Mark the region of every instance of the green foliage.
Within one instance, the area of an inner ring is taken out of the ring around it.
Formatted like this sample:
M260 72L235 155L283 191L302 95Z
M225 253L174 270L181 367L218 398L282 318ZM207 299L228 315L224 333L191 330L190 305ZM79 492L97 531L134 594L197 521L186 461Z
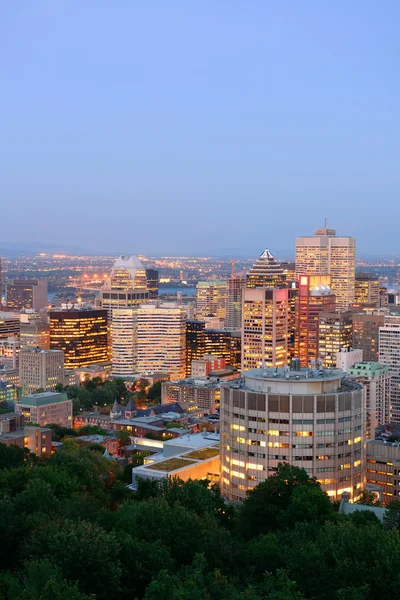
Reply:
M362 505L377 506L381 506L381 502L379 500L379 496L375 493L370 491L364 490L360 495L355 502L357 504Z
M17 467L23 465L25 459L25 455L24 450L14 445L10 446L0 443L0 469Z
M76 435L80 436L99 435L107 435L107 431L100 427L95 425L86 425L81 427L76 430Z
M155 402L160 403L161 401L161 395L162 383L163 382L159 381L155 383L149 388L149 389L147 393L147 398L152 401Z
M49 424L45 427L52 429L52 437L53 441L61 442L66 436L71 437L75 437L77 434L75 430L71 428L63 427L57 424Z
M174 428L185 428L185 426L181 423L177 421L173 421L169 423L166 426L167 429Z
M400 501L394 500L387 505L387 510L384 517L384 524L387 529L395 528L400 531Z
M8 404L7 401L1 401L0 404L0 414L5 414L11 411Z

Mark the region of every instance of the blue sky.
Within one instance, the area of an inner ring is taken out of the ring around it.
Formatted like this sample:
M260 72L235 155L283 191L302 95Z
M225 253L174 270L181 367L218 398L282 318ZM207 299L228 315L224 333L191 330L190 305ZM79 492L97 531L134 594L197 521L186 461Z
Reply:
M400 214L400 38L398 34L400 2L359 0L327 2L312 1L158 0L40 0L32 1L0 2L0 190L1 224L0 242L43 242L106 252L161 254L213 254L225 251L253 253L267 246L278 254L293 252L295 235L308 235L326 218L339 234L357 236L359 254L386 254L399 252L398 225Z

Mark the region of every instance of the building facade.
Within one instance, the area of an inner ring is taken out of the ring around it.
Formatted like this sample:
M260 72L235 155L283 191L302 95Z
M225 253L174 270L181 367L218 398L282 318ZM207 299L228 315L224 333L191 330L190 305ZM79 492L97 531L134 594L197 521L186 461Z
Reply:
M356 364L349 368L348 373L352 378L363 385L365 392L367 425L366 430L367 438L375 439L375 430L378 426L388 424L391 418L391 403L390 399L391 385L391 376L389 367L378 363L368 362L364 361Z
M227 280L212 280L210 281L200 281L196 286L196 318L200 320L209 316L216 316L225 321L226 316L227 298Z
M274 288L286 287L286 276L280 263L276 261L272 253L266 248L251 268L247 276L247 288L259 288L263 287Z
M332 500L339 500L343 492L349 492L351 497L357 496L363 487L365 474L365 412L363 391L361 384L343 379L343 373L337 370L311 371L304 369L292 372L285 369L253 369L244 373L242 379L221 384L221 492L229 501L244 501L247 492L276 472L279 463L286 462L304 468L310 476L315 476Z
M378 362L379 356L379 330L384 324L384 312L376 310L372 310L364 313L354 313L352 318L353 326L353 338L352 347L363 349L363 360L370 362Z
M0 341L11 337L20 338L20 321L19 316L12 313L4 312L0 312Z
M39 425L43 427L49 424L57 424L63 427L72 427L72 400L68 399L67 393L46 392L22 396L19 403L15 405L16 414L22 414L24 418L25 424L31 422Z
M400 315L386 315L384 318L384 325L379 330L379 363L388 367L391 374L391 391L392 421L396 423L400 423Z
M379 307L379 301L380 285L379 278L367 273L356 273L355 278L355 302L359 304L370 304Z
M44 316L39 313L21 313L20 322L20 343L21 349L25 349L37 347L45 349L50 349L50 328L48 320Z
M31 394L40 389L47 391L54 391L58 383L64 384L64 353L60 350L48 350L37 348L32 348L21 350L19 354L19 376L20 386L24 395Z
M345 348L341 348L341 350L337 353L336 358L336 367L346 373L347 373L352 366L363 361L363 351L360 349Z
M200 359L192 361L192 378L204 378L208 376L210 372L226 369L226 360L215 355L205 355Z
M347 348L351 347L352 341L352 312L321 312L319 315L319 355L325 367L336 367L337 353L343 348Z
M214 413L220 402L220 384L216 381L209 381L206 379L187 378L182 380L165 382L162 383L162 404L173 403L177 402L182 403L194 403L198 408L203 409L209 413Z
M367 442L366 489L378 493L381 501L385 505L389 502L400 499L400 447L398 444L384 443L380 441L371 440Z
M31 309L38 311L47 307L48 302L47 298L48 288L48 284L46 279L15 279L8 283L6 293L7 299L6 304L8 309L14 311L19 312L22 310Z
M107 310L86 308L82 304L63 309L55 309L50 311L50 349L55 350L62 350L64 354L65 369L75 369L108 360L108 339Z
M227 281L227 298L226 311L225 328L228 330L233 330L240 331L242 326L242 307L243 291L246 286L247 281L246 277L232 276Z
M317 274L331 274L331 289L336 298L336 309L347 310L355 299L355 256L356 242L354 237L336 237L336 230L326 228L315 231L315 236L296 238L296 270L297 276L304 274L312 275Z
M159 274L158 270L152 269L146 269L145 271L147 284L147 288L150 300L154 300L154 299L158 298L159 282Z
M242 370L258 368L264 365L271 367L282 367L287 364L289 348L288 342L289 332L289 293L288 289L249 288L244 290L242 336Z

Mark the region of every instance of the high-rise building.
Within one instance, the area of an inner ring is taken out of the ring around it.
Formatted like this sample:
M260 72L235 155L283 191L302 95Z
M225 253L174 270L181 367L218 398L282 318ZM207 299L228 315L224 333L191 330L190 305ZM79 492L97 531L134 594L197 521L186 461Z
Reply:
M122 256L116 259L112 270L110 278L106 286L102 291L102 308L107 310L109 322L112 322L112 308L131 308L147 301L149 297L148 282L146 276L146 271L138 258L134 256ZM151 285L154 287L154 279ZM158 277L157 279L157 289L158 287Z
M112 365L112 372L114 376L132 375L136 371L137 361L137 345L136 341L137 335L136 331L137 323L137 307L133 308L114 308L111 329Z
M322 312L335 312L336 300L330 289L330 275L307 275L301 274L299 280L298 295L296 299L296 306L295 347L295 356L300 359L300 363L302 367L308 367L313 359L316 365L319 357L319 314Z
M8 338L9 337L13 337L20 338L20 320L19 316L8 312L0 312L0 341Z
M149 299L152 300L158 298L159 282L159 274L158 270L152 269L146 269L145 272L146 273L147 287L149 295Z
M48 287L48 283L46 279L15 279L7 283L6 293L7 299L6 303L8 309L18 312L22 310L31 309L38 311L46 307L48 303L47 297Z
M242 326L242 305L243 289L246 287L247 277L233 276L227 280L227 300L226 311L225 328L228 330L235 330L240 331Z
M271 367L283 367L288 363L289 311L289 292L287 288L278 289L256 288L248 288L244 290L243 307L242 342L242 370L258 368L264 365Z
M34 348L21 350L19 354L19 375L20 385L23 394L31 394L39 390L48 391L55 391L57 384L64 383L64 353L60 350L54 350Z
M217 356L219 358L225 359L226 365L240 370L241 366L241 332L233 331L206 329L205 332L205 354Z
M196 317L200 320L209 316L215 316L225 320L226 316L227 296L227 280L212 280L210 281L201 281L197 283L196 290Z
M38 347L44 349L50 349L50 328L47 315L40 313L33 312L29 313L21 313L20 318L20 343L21 349L25 349Z
M267 248L263 252L251 268L247 276L247 288L254 288L267 287L269 288L286 287L286 276L281 265Z
M336 367L336 363L337 353L343 348L349 348L352 344L352 312L321 312L319 315L319 355L325 367Z
M384 316L384 324L379 330L379 363L389 367L391 375L391 391L392 421L396 423L400 423L400 315L390 315Z
M297 276L304 274L312 275L317 274L331 274L331 289L336 298L337 309L346 310L355 300L355 257L356 239L351 237L336 237L336 230L324 228L315 232L315 236L296 238L296 270Z
M336 367L340 369L345 373L348 373L350 368L359 363L363 362L363 353L361 349L341 348L341 350L337 353L336 358Z
M150 372L164 372L169 374L172 379L181 379L185 377L186 371L186 311L174 303L142 304L137 311L137 371L141 373Z
M50 310L50 348L56 350L62 350L64 353L65 369L73 369L108 361L107 330L107 311L102 309L95 309L87 308L83 305L71 305L70 307Z
M379 278L367 273L356 273L355 280L355 302L361 304L367 304L372 305L379 306L379 295L380 285Z
M206 354L205 347L205 322L196 320L186 320L186 376L191 376L192 361L201 359Z
M369 362L363 362L357 363L348 369L348 374L355 380L362 384L365 390L366 410L366 421L367 425L366 432L367 438L371 439L375 439L375 430L379 425L383 425L390 422L391 414L390 393L391 383L391 375L388 367L379 363Z
M379 328L384 325L384 319L385 311L381 310L373 310L361 313L354 313L352 318L353 324L353 340L352 347L363 349L363 360L370 362L377 362L379 358Z
M344 378L341 370L310 371L306 369L290 370L286 369L253 369L242 373L242 379L221 383L221 405L220 409L221 439L221 492L229 501L244 501L248 492L277 471L279 463L284 462L304 468L310 477L315 476L332 500L339 500L343 492L348 492L352 498L357 496L363 487L365 475L365 406L362 386L358 383Z

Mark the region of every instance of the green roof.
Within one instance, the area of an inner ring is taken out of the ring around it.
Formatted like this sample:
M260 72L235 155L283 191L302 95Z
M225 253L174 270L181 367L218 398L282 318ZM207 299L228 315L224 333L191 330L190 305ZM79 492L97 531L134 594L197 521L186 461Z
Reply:
M388 372L389 371L389 367L380 363L374 362L361 362L357 363L348 369L348 374L356 376L366 376L370 377L374 376L378 376Z
M69 399L66 393L46 392L42 392L44 393L33 394L21 397L20 404L22 405L38 407L66 401Z

